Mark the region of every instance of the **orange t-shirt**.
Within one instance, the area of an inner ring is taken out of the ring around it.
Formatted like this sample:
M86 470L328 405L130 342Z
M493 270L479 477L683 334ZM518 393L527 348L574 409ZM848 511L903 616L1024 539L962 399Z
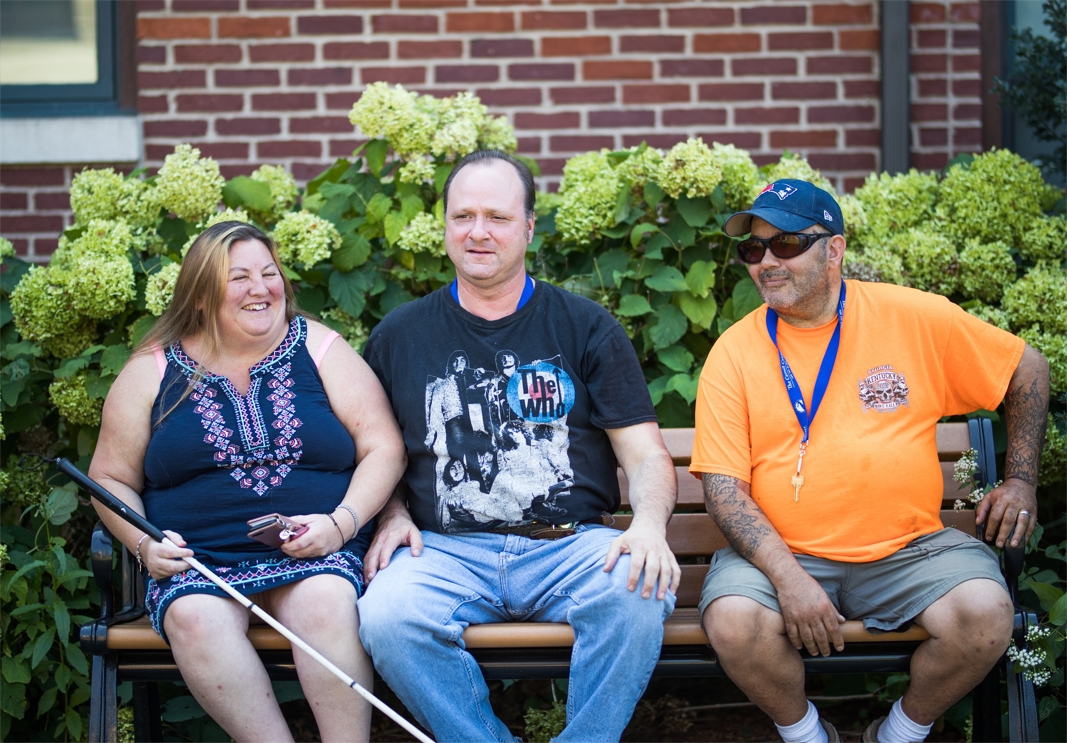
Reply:
M802 471L805 480L796 503L790 479L795 474L802 433L784 385L777 353L767 333L765 304L728 329L714 345L701 374L696 405L696 432L690 472L723 474L751 483L752 495L792 551L844 562L868 562L888 556L919 536L939 530L943 482L936 449L935 428L940 418L998 406L1025 347L1022 339L973 317L943 297L893 285L849 281L838 357L824 397L811 428ZM809 407L818 371L837 319L819 328L799 329L778 321L778 341Z

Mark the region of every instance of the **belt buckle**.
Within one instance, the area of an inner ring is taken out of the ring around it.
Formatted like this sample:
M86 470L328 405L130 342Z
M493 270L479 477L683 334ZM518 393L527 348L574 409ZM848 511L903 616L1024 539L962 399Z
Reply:
M578 532L575 527L578 522L570 522L563 524L550 524L544 528L532 530L528 538L538 540L556 540L574 535Z

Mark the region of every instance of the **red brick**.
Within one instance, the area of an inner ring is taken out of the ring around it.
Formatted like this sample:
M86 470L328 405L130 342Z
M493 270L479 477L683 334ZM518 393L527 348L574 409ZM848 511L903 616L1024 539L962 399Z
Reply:
M290 69L287 75L287 81L290 86L315 85L352 85L353 71L351 67L334 67L326 68L316 67L318 68Z
M672 109L664 110L662 116L662 122L664 126L686 126L699 124L708 125L725 125L727 117L726 109L700 108L702 109Z
M963 55L953 55L951 59L952 72L978 72L981 68L981 59L980 55L974 54L967 54Z
M587 14L583 12L555 11L530 11L521 13L521 25L524 30L574 30L587 28Z
M291 172L295 179L299 181L308 181L322 173L326 169L332 165L332 162L314 163L306 163L297 161L292 164L291 168ZM346 154L351 155L351 150Z
M705 142L718 142L722 144L731 144L737 147L749 150L757 150L762 148L762 135L758 132L715 132L701 134ZM769 162L778 162L779 156L764 156L754 155L752 160L760 166Z
M166 46L152 46L139 44L137 48L136 61L140 64L164 64L166 61Z
M772 33L768 35L768 49L772 51L818 50L833 49L833 34L829 32L814 32L810 33L790 32L788 33Z
M833 26L863 24L871 24L873 20L872 15L872 5L815 5L812 9L812 24L817 25L829 25Z
M538 157L538 163L541 167L543 176L562 175L563 168L567 161L567 158L558 158ZM549 188L550 192L558 190L558 183L556 183L556 188Z
M206 84L206 75L204 70L174 70L166 72L139 72L137 78L139 89L203 88Z
M797 71L796 59L791 57L787 58L773 58L763 57L761 58L744 58L731 60L731 67L733 75L737 76L752 75L795 75Z
M722 53L745 52L759 52L762 47L761 35L752 33L739 33L733 34L721 33L719 34L695 34L693 40L693 50L697 53Z
M917 153L913 152L910 156L910 166L923 171L930 170L939 170L943 168L947 165L948 157L947 153L942 152L928 153Z
M844 80L845 98L879 98L881 89L879 80Z
M323 55L326 60L354 60L377 59L388 59L390 54L388 42L336 42L324 44Z
M911 2L909 9L910 22L913 24L940 23L945 21L946 16L946 10L944 5L939 3L923 3Z
M286 37L291 35L289 16L281 17L219 17L218 22L218 38L257 38Z
M973 22L977 23L981 18L980 5L978 2L965 2L963 3L952 3L950 7L949 16L951 21L956 22Z
M624 53L636 52L653 53L663 53L668 52L681 53L685 51L685 37L681 36L652 35L646 36L623 35L620 39L620 51Z
M239 95L209 94L183 94L176 97L177 111L182 112L205 112L240 111L243 107L243 96Z
M232 12L240 9L240 4L239 0L172 0L170 9L174 12Z
M387 14L372 16L372 25L375 33L438 33L438 21L436 16L428 15L400 15Z
M614 137L598 135L556 135L549 138L549 149L553 152L583 152L591 150L598 150L605 147L614 148Z
M947 31L944 29L923 29L921 28L916 30L916 47L922 49L941 49L946 46L947 38Z
M193 38L211 38L211 19L206 17L198 18L142 18L137 18L137 38L142 39L170 39Z
M864 185L866 179L863 177L847 177L843 179L843 188L846 193L854 193L856 190Z
M800 122L800 109L796 107L785 107L775 108L757 107L755 108L736 108L734 112L734 124L795 124Z
M304 157L317 158L321 156L322 148L321 143L317 141L289 140L287 141L274 141L258 142L256 146L256 156L262 159L279 158Z
M289 119L289 130L292 134L315 133L350 133L355 129L346 117L313 116L315 117L298 118L294 117Z
M952 117L954 121L982 119L982 106L979 104L959 104L954 107L952 113Z
M470 53L473 58L521 57L534 57L534 43L532 39L510 38L496 38L494 39L475 39L470 42Z
M837 75L851 73L861 73L870 74L873 70L873 55L856 56L848 55L836 55L821 57L808 57L806 61L808 75L819 74L832 74Z
M667 133L663 134L649 134L623 135L623 147L634 147L644 143L650 146L668 150L675 145L686 141L689 138L683 133Z
M434 8L457 7L466 7L466 0L399 0L399 7L404 8Z
M499 78L499 68L495 66L438 65L435 70L435 78L437 83L496 82Z
M555 105L589 103L610 103L616 100L615 88L611 86L593 86L585 87L550 88L549 94Z
M39 211L66 211L70 209L70 200L68 192L36 192L34 195L34 210Z
M514 117L514 125L515 129L535 130L566 129L578 128L581 124L581 118L579 112L567 111L547 114L524 112L516 113Z
M842 30L838 32L839 44L840 49L844 51L859 50L878 50L880 45L880 36L878 30Z
M64 229L64 220L62 216L50 215L21 215L17 216L6 216L3 220L3 229L5 233L23 233L46 232L56 233Z
M659 9L620 9L616 10L593 10L594 25L599 28L658 28L661 23L661 15Z
M957 49L970 48L976 48L980 47L980 33L978 30L962 29L953 29L952 38L952 46Z
M138 13L144 13L159 12L165 10L165 0L136 0L136 8Z
M259 164L253 163L244 163L234 164L220 163L220 171L224 178L231 179L241 175L250 176L257 168Z
M138 97L138 104L137 108L140 113L164 113L169 111L169 107L168 100L166 95L156 96L144 96L142 95Z
M670 59L660 61L660 75L666 77L722 77L724 73L724 61L720 59L702 59L687 58L683 59Z
M352 34L359 34L363 32L363 20L362 16L338 15L314 15L312 16L301 16L297 18L297 33L306 35L327 34L331 35Z
M775 100L834 99L837 95L837 87L835 82L772 82L771 87L771 96Z
M265 93L252 95L252 111L282 111L315 109L316 105L316 95L312 93Z
M197 45L175 45L174 50L175 61L180 64L187 63L213 63L240 62L242 58L241 47L235 44L199 44Z
M690 28L699 28L715 26L729 26L734 24L734 12L732 8L702 8L674 8L668 9L668 23L669 27Z
M328 110L338 110L349 111L354 103L361 97L359 92L346 91L337 93L327 93L324 95L325 101L325 105Z
M837 130L806 130L804 131L771 131L770 136L770 147L776 149L780 148L794 150L799 148L820 147L837 147Z
M929 72L947 72L948 57L944 54L916 54L914 53L910 55L910 70L911 74Z
M948 120L948 109L947 104L926 104L912 103L909 109L910 117L910 121L928 121L943 122Z
M880 129L854 129L850 128L845 130L845 147L859 147L863 146L878 147L881 145L881 139L882 133Z
M26 210L28 207L28 197L26 192L6 192L0 194L0 209L5 210Z
M875 110L873 106L844 105L836 106L808 107L807 124L821 123L875 122Z
M661 103L688 103L691 99L691 89L689 85L669 84L658 83L646 85L623 85L622 94L624 104Z
M313 61L315 57L315 48L313 44L295 44L275 44L249 45L249 54L251 62L294 61Z
M699 85L698 96L701 101L731 101L764 100L764 83L713 83Z
M330 140L328 144L330 157L349 157L355 149L365 143L367 140L353 139L346 139L344 140Z
M575 76L575 66L569 63L561 64L532 63L530 64L513 64L508 66L508 75L511 80L523 80L527 81L538 80L573 80Z
M144 137L197 137L204 136L207 132L207 121L203 120L177 119L168 119L164 120L152 120L144 122Z
M921 147L939 147L948 145L948 128L935 128L921 127L919 130L919 142Z
M34 254L37 256L47 256L53 254L58 247L58 238L48 238L38 237L34 239Z
M811 153L807 155L808 162L817 169L834 171L859 170L870 172L876 170L877 162L876 154L859 152L857 153Z
M589 80L653 79L653 70L651 61L629 60L593 61L583 61L583 78Z
M772 25L803 24L807 22L807 15L806 8L802 6L793 6L772 5L768 6L760 6L741 9L741 25L756 25L763 24Z
M611 54L612 48L611 38L607 36L555 37L542 37L541 44L541 53L542 57L563 56L575 56L604 55Z
M588 115L588 123L590 128L605 128L612 129L618 127L644 127L651 128L655 126L655 112L646 110L624 109L620 110L609 110L591 111Z
M920 78L918 81L918 89L919 97L923 98L928 97L943 97L947 95L948 87L946 78L940 77L938 78Z
M400 40L398 44L398 58L405 59L452 58L461 57L463 52L463 42L451 40L423 41L408 41Z
M982 130L979 126L974 128L956 128L953 132L953 146L967 150L980 151L982 143Z
M426 82L426 67L365 67L360 70L361 80L365 85L375 82L386 82L392 84L421 84Z
M980 80L974 79L953 79L952 86L953 95L961 97L980 97L982 93L982 85Z
M16 238L11 240L15 253L20 256L24 257L28 254L29 246L29 241L25 239L20 239Z
M214 124L216 133L220 135L262 135L279 134L281 130L281 121L277 118L235 118L231 119L217 118Z
M392 0L323 0L323 6L328 9L335 8L358 8L362 9L379 8L388 8L392 6Z
M274 69L215 69L215 86L220 87L272 86L278 86L280 82L279 70Z
M476 90L476 94L484 105L491 106L536 106L541 104L541 92L539 88L512 88L500 89L485 88Z
M513 13L495 13L484 12L480 13L446 13L446 31L453 33L486 32L510 32L515 30L515 18Z
M250 10L271 9L312 9L315 5L315 0L246 0L248 9Z
M541 152L541 137L517 137L517 151L522 154L535 155Z
M191 144L200 149L202 156L217 159L230 159L247 160L249 156L249 146L247 142L202 142ZM152 159L163 159L160 156Z

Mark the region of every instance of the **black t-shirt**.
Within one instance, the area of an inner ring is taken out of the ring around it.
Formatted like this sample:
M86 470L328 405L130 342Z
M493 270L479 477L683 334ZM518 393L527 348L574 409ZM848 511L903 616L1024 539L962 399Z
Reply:
M615 456L605 430L657 420L635 352L621 325L596 303L539 281L530 300L513 315L490 322L461 309L447 287L393 310L372 332L363 356L382 382L403 433L409 461L405 477L413 519L420 529L449 533L476 531L536 520L558 524L589 519L619 507Z

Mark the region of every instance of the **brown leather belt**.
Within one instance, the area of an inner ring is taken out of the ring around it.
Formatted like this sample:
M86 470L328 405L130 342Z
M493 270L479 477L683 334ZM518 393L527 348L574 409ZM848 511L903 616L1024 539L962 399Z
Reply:
M521 536L537 540L556 540L576 534L578 525L593 524L605 525L603 517L597 517L580 521L557 524L536 521L527 523L501 526L485 530L490 533Z

